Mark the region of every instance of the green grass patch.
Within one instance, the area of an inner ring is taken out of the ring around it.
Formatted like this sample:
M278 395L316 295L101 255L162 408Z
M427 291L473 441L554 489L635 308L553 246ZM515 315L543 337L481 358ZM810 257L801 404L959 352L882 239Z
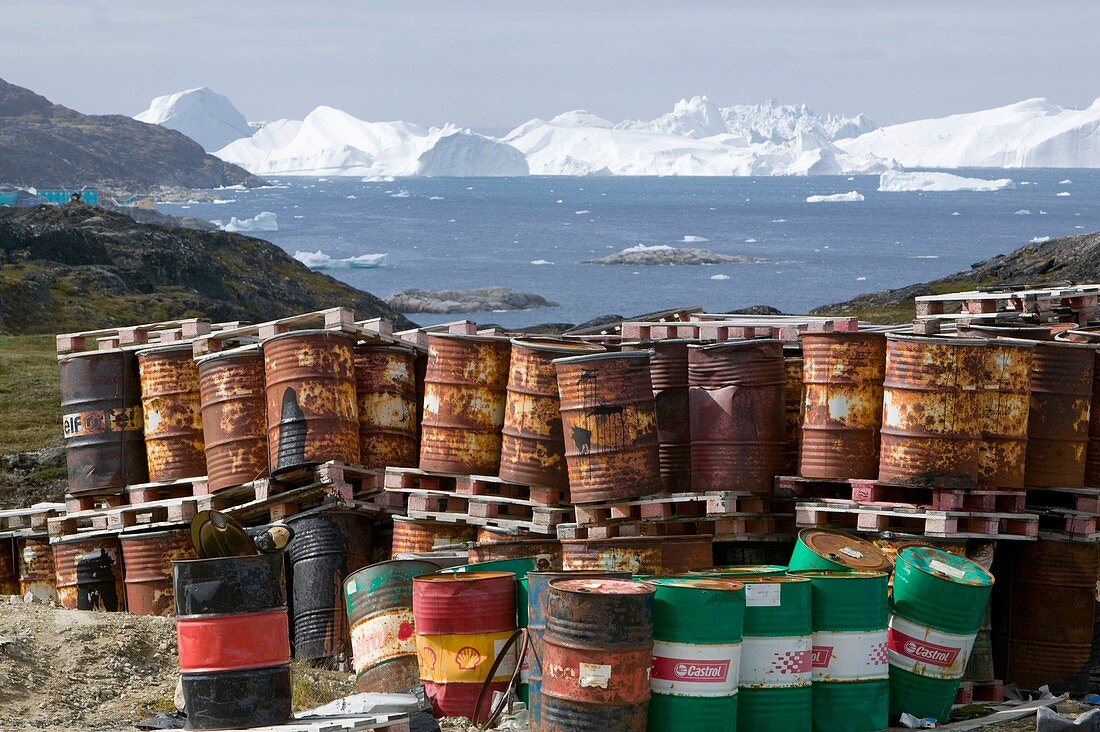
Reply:
M35 450L62 442L60 411L59 379L54 336L0 336L0 454Z

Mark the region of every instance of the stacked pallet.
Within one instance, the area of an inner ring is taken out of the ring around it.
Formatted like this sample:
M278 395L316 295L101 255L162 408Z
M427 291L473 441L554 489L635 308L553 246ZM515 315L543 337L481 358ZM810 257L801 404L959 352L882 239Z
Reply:
M917 321L934 320L968 319L976 315L995 315L999 313L1025 314L1033 316L1043 323L1060 322L1073 322L1084 325L1097 317L1100 284L1053 283L1048 285L1015 285L999 286L964 292L919 296L915 299Z

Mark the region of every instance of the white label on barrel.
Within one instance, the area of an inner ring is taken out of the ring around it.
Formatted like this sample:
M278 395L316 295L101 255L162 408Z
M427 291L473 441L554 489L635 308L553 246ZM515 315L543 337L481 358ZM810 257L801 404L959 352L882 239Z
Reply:
M844 554L851 558L856 559L862 559L864 555L857 550L848 546L840 548L838 552Z
M497 670L494 680L508 680L515 672L517 660L517 646L514 644L509 648L507 657L502 660ZM508 639L494 639L493 644L494 657L499 657Z
M938 560L932 560L929 564L929 568L936 572L942 573L954 578L954 579L961 580L965 577L965 572L957 567L953 567Z
M947 633L922 626L896 615L891 615L888 634L889 662L891 666L925 677L940 679L958 679L962 676L971 652L976 633L965 635Z
M814 631L813 635L812 676L814 682L831 682L868 681L888 678L888 662L887 629L847 632Z
M769 583L747 583L745 586L745 592L746 606L751 607L777 607L781 605L781 585Z
M612 673L612 667L608 665L585 663L579 663L579 686L583 688L597 688L608 689Z
M726 697L736 694L738 686L741 650L740 644L707 645L654 641L651 674L651 690L656 693L704 697Z
M810 635L785 637L745 637L742 644L739 688L744 689L799 687L810 686L812 679L812 640Z

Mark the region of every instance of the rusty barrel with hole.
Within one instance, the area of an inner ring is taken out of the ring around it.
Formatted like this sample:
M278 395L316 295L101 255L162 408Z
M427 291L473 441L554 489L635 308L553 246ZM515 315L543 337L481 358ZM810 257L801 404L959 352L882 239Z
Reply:
M712 542L714 537L707 535L678 535L667 536L616 537L603 539L574 539L562 541L563 570L601 570L626 571L636 575L671 575L707 567L713 564Z
M1038 341L1033 348L1025 473L1026 487L1080 487L1084 485L1086 458L1089 436L1095 353L1092 346L1053 341Z
M981 388L984 383L985 340L975 339L907 336L888 333L878 480L967 489L976 487L979 474L979 458L982 440L981 419Z
M488 716L491 698L487 698L481 709L477 708L478 694L487 680L490 691L504 692L515 669L515 645L507 651L512 656L501 662L492 680L488 679L489 670L516 628L515 575L510 572L463 572L457 573L424 575L413 579L413 610L420 675L436 716L464 716L477 723Z
M601 346L549 338L525 338L511 340L511 352L502 437L502 448L499 475L501 479L519 484L568 489L569 485L565 454L565 446L556 371L553 360L569 356L604 352Z
M354 357L359 427L359 463L367 468L380 469L387 467L417 467L419 458L419 441L417 423L416 353L405 347L367 343L355 346Z
M692 491L746 491L771 495L775 477L782 469L785 445L785 370L782 344L779 340L761 339L689 347L689 399L692 443L691 454Z
M120 535L123 563L126 604L127 611L136 615L171 616L174 611L174 599L172 577L172 561L197 558L189 529L174 530Z
M788 564L790 571L820 570L835 571L889 572L891 567L889 559L883 551L873 543L853 534L830 529L807 528L800 531Z
M461 545L475 541L477 528L462 524L443 523L430 520L418 520L395 516L393 520L393 534L391 548L391 558L396 560L398 554L419 554L436 551L445 548L457 547L466 551Z
M200 401L199 375L191 344L175 344L138 351L145 439L149 481L164 482L207 475Z
M474 564L492 561L535 557L537 565L544 566L549 570L562 570L562 547L560 541L550 536L516 536L499 532L487 527L478 528L477 543L468 549L468 562Z
M147 482L148 477L141 402L141 390L137 357L132 350L112 349L59 357L62 423L69 480L68 491L73 494L119 491L130 485Z
M427 368L425 379L419 465L422 470L461 474L495 475L499 473L511 344L507 338L489 336L430 334Z
M292 717L289 632L282 552L243 557L173 561L173 577L181 684L188 729L219 729L279 725Z
M786 380L784 390L785 445L782 472L785 476L798 474L801 441L802 417L804 406L804 375L805 361L801 348L784 345L784 367Z
M1030 689L1046 684L1056 693L1067 691L1074 694L1087 692L1095 615L1098 557L1097 544L1041 539L1035 542L1011 542L1012 546L999 548L995 569L998 580L992 599L992 640L997 677Z
M565 441L571 503L585 503L631 499L658 493L662 490L656 410L651 384L648 351L596 354L555 360Z
M0 539L0 595L19 595L19 564L17 554L16 540L13 536Z
M121 546L117 536L85 538L79 537L64 539L53 544L57 594L60 606L70 609L116 612L125 610L125 594Z
M653 585L631 580L608 578L553 579L549 584L546 602L546 625L541 644L542 655L541 708L539 729L543 732L641 732L647 728L653 643Z
M359 692L393 693L412 688L419 684L419 670L416 651L415 626L412 605L412 582L414 577L437 572L438 566L428 561L418 560L382 561L352 573L344 582L347 616L350 624L354 668Z
M42 601L50 600L57 601L56 578L53 549L45 537L22 537L16 539L15 547L18 561L19 594L24 595L30 594L36 599Z
M265 381L263 356L256 347L247 347L198 358L200 400L209 490L213 492L247 483L266 476L268 471L268 453L265 408Z
M979 450L979 466L978 481L981 486L1021 489L1025 486L1025 464L1028 447L1028 431L1033 353L1032 342L1003 339L989 340L985 349L984 368L984 388L980 391L982 440Z
M886 341L884 334L872 332L838 332L834 333L805 333L802 338L804 360L804 406L799 474L807 477L828 478L875 478L878 472L879 434L882 424L883 383L885 377Z
M272 475L333 460L354 464L359 460L359 425L353 352L354 338L343 333L324 330L302 330L278 335L262 343L265 368L265 387L269 465Z
M351 641L342 584L345 577L371 563L371 551L373 519L366 515L348 511L327 511L322 513L288 517L285 522L294 529L294 538L288 548L289 570L291 633L293 655L296 660L340 661L350 655Z
M676 577L648 579L656 588L653 604L654 637L648 729L653 732L676 732L680 730L733 730L737 714L738 690L745 602L745 585L738 581L706 577Z
M654 398L658 432L660 469L665 492L679 492L690 491L691 445L688 393L688 345L699 341L683 339L669 339L623 343L623 351L650 351L650 372Z

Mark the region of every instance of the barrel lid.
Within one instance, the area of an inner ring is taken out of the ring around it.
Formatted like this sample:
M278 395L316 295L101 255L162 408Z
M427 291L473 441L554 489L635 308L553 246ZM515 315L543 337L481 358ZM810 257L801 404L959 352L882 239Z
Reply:
M874 578L884 578L888 577L888 573L883 571L839 570L796 570L792 571L792 576L796 576L805 577L813 579L840 580L864 580Z
M260 345L262 349L273 342L287 339L303 337L314 337L318 336L329 337L347 341L353 344L354 340L352 335L339 330L319 329L305 329L290 331L279 334L265 340Z
M187 531L187 529L181 528L173 529L121 534L118 537L121 543L131 542L135 542L143 540L159 538Z
M550 581L550 587L563 591L585 594L618 595L638 595L653 594L656 590L649 584L628 579L605 578L589 578L559 579Z
M579 341L569 341L561 339L551 338L527 337L523 338L514 338L510 341L512 346L535 351L553 353L574 354L603 353L607 351L603 346Z
M61 544L92 543L97 543L101 547L106 544L112 544L120 537L113 535L84 535L79 534L51 540L48 542L53 545Z
M454 572L430 574L419 576L414 578L414 582L435 583L462 582L473 582L500 579L506 577L515 580L515 573L502 571L489 571L485 572Z
M706 577L655 577L644 581L652 584L662 586L704 591L725 591L736 592L744 590L744 583L740 581Z
M975 562L964 557L931 547L912 547L902 550L898 555L898 561L908 564L920 571L955 583L979 586L993 585L993 576L985 569Z
M191 525L191 538L197 554L200 559L250 556L258 554L253 540L239 523L230 517L217 511L201 511L193 519Z
M811 580L807 577L795 575L765 575L759 576L740 578L740 581L745 584L759 584L764 583L768 584L775 583L807 583Z
M226 350L201 356L195 358L196 363L200 365L213 361L247 357L255 357L260 355L260 345L258 344L249 344Z
M136 351L137 355L140 357L153 354L180 352L187 352L193 355L193 343L189 341L187 342L181 342L144 347Z
M882 551L872 543L854 535L834 530L808 528L799 532L799 540L817 555L853 570L879 570L889 567L889 563Z
M856 331L809 332L803 333L799 336L804 343L807 340L848 341L873 340L885 340L885 333L878 331L858 330Z
M1033 340L1053 340L1052 329L1048 326L1026 323L1010 323L990 321L965 324L961 324L956 327L957 331L964 334L973 333L985 337L1001 338L1002 334L1014 338Z
M429 339L441 339L459 341L464 341L488 343L505 343L511 340L504 336L481 335L446 333L428 333Z
M728 565L707 568L693 571L692 574L718 575L724 575L744 577L783 574L789 569L785 566L779 565Z
M688 348L706 351L732 350L765 344L777 344L782 346L783 341L772 338L754 338L750 339L742 339L721 341L716 343L696 344L689 344Z
M597 361L603 360L624 359L649 359L654 352L648 350L640 351L610 351L556 359L552 360L554 365L564 365Z
M941 345L945 343L956 345L983 346L987 344L990 339L986 337L966 337L954 335L944 335L924 336L902 333L889 332L885 334L888 341L901 342L910 342Z
M687 338L670 338L668 339L644 339L624 341L620 344L622 347L639 348L655 348L660 346L685 345L701 344L704 342L699 339Z
M1071 342L1100 343L1100 326L1085 326L1062 331L1055 336L1055 340L1062 342Z

